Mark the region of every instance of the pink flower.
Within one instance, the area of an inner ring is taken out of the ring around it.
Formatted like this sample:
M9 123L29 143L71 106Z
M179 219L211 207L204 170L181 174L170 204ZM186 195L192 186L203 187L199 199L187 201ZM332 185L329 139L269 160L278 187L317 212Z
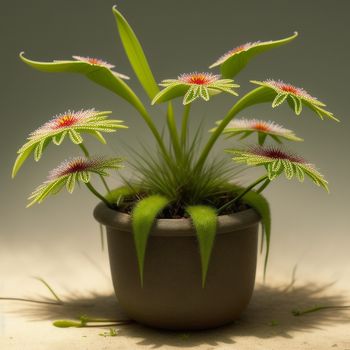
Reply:
M282 81L278 80L279 81L268 79L264 81L250 81L253 83L261 86L265 88L273 91L276 95L273 100L272 105L273 108L277 107L287 100L294 108L295 114L300 115L304 104L306 106L315 112L322 120L325 115L326 116L337 121L340 121L332 115L334 114L322 108L326 105L320 101L315 97L310 94L304 89Z
M47 196L58 193L65 185L68 192L70 193L74 192L75 184L80 181L87 184L90 182L91 174L94 173L103 176L108 176L107 170L112 169L117 169L122 167L121 165L122 159L118 158L114 158L96 157L92 158L80 157L76 157L64 161L57 167L50 171L46 181L36 188L30 196L29 198L31 201L28 205L28 207L36 203L41 203Z
M268 146L251 146L245 149L237 149L227 150L227 152L233 154L233 160L240 163L243 163L250 166L263 166L267 171L268 178L272 180L284 173L287 179L292 179L295 175L301 183L304 179L306 174L316 185L321 186L328 191L328 183L324 178L322 174L318 172L314 165L309 163L303 158L300 156L280 148Z
M280 138L282 138L293 141L302 141L302 139L296 136L293 131L289 130L274 122L254 119L249 120L247 119L235 119L229 123L224 130L224 134L229 134L230 136L234 136L242 134L241 140L247 137L254 132L257 132L263 144L266 136L270 136L277 142L281 143Z
M210 96L221 92L225 92L237 96L237 93L232 89L240 86L233 83L233 80L229 79L221 79L219 75L215 75L211 73L203 72L194 72L192 73L186 73L179 75L177 79L167 79L162 81L159 85L165 87L165 88L156 95L152 102L152 104L166 101L179 96L184 96L183 101L184 105L188 104L199 98L201 98L206 101L210 100Z

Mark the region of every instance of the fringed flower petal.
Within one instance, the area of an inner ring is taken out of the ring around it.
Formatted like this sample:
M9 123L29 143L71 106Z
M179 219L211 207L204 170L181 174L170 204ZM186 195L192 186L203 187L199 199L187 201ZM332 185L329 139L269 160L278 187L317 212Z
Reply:
M18 156L13 169L13 177L17 173L26 158L34 151L34 157L37 162L40 159L45 148L51 141L58 146L63 142L64 138L68 135L72 142L76 144L80 144L84 141L80 133L87 133L93 135L104 144L106 142L100 132L115 132L117 129L128 128L124 125L122 125L123 121L119 120L108 119L108 116L112 113L109 111L100 112L93 109L86 110L75 111L67 110L69 111L57 115L30 134L28 138L28 142L23 145L18 151Z
M233 83L233 80L229 79L220 79L221 76L203 72L201 73L195 72L191 73L182 74L176 79L168 79L161 81L160 86L166 87L156 95L152 102L152 104L164 102L180 96L184 96L183 101L184 106L200 98L209 102L210 96L222 92L226 92L236 96L239 95L232 89L240 86Z
M249 136L253 133L258 133L259 143L262 144L264 143L266 136L269 136L279 143L281 143L281 139L284 139L292 141L302 141L304 140L296 136L292 130L287 129L280 125L274 122L270 121L266 121L254 119L249 120L244 118L240 119L235 119L228 124L224 130L223 133L228 135L230 137L234 136L241 135L241 140ZM217 124L221 123L219 121ZM214 131L215 129L211 130Z
M88 183L92 173L104 176L109 175L105 170L121 168L122 158L114 158L96 157L92 158L80 157L76 157L63 162L57 167L50 171L46 181L35 189L29 197L31 201L28 205L28 207L36 203L41 203L48 195L55 194L65 186L68 192L71 193L75 190L75 185L81 181L84 183Z
M286 83L280 80L275 80L270 79L263 81L250 81L253 83L261 86L276 93L274 99L273 97L272 106L274 108L280 106L283 102L287 101L290 106L294 111L296 115L300 115L302 111L302 107L305 106L313 110L322 120L325 116L336 121L340 121L330 112L325 110L324 108L326 105L315 97L311 95L305 90L288 83Z
M328 183L320 172L311 164L301 157L297 155L280 148L268 146L265 147L261 146L252 146L245 149L237 149L227 150L227 152L233 154L233 160L240 163L243 163L250 166L264 166L267 171L268 178L272 180L276 178L283 173L284 173L287 179L295 177L301 182L304 180L305 175L309 177L317 186L321 186L328 191Z

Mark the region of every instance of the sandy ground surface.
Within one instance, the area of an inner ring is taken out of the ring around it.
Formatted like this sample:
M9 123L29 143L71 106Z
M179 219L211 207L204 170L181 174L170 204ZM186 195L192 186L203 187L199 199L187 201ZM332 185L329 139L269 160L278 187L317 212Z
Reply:
M0 300L0 349L8 350L77 349L169 349L177 348L220 349L268 349L272 350L305 349L333 349L350 350L350 310L340 309L330 309L295 317L291 311L297 308L302 310L318 305L350 305L349 288L345 279L337 281L311 273L300 277L299 270L286 274L273 267L269 273L269 282L263 286L260 282L262 277L258 274L256 289L249 308L236 323L215 330L196 332L171 332L152 329L136 324L113 327L117 329L117 335L113 337L102 335L110 328L57 328L52 325L53 321L59 319L71 319L84 314L92 317L107 318L124 317L114 296L110 280L106 253L99 250L72 254L62 247L41 248L11 249L11 243L0 248L1 259L0 272L0 297L12 297L25 298L43 301L53 301L52 296L45 286L33 277L38 275L46 279L65 303L61 305Z

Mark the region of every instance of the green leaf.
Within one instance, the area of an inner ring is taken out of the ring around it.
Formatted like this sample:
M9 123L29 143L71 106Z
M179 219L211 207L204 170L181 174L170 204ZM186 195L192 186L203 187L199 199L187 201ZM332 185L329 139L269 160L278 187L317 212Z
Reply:
M301 99L297 97L290 94L289 96L293 102L295 114L298 116L301 114L302 108L302 103Z
M194 206L190 206L186 208L187 213L189 214L191 218L197 234L199 245L202 270L202 286L204 289L210 259L211 255L217 227L217 214L215 209L211 207L202 205L198 205Z
M204 86L200 86L199 91L200 95L205 101L209 101L209 93L208 89Z
M115 93L126 100L139 110L143 110L142 104L138 98L128 85L108 68L101 66L95 66L85 62L75 61L65 61L43 62L30 60L24 57L23 51L20 55L21 60L28 65L42 72L53 72L51 73L62 72L79 73L85 75L90 80L102 86Z
M70 194L73 193L75 187L77 175L77 173L72 173L74 174L69 175L66 181L66 188L67 190Z
M192 102L199 97L199 87L197 86L191 86L188 90L184 96L183 103L185 105L186 105Z
M88 183L90 181L91 177L90 173L88 171L84 171L80 173L79 174L79 179L84 183Z
M71 327L78 328L82 327L82 323L80 322L68 320L58 320L53 322L53 326L60 328L69 328Z
M66 129L65 131L54 136L53 135L53 139L52 139L54 144L58 146L61 145L67 133Z
M83 140L80 134L76 131L72 129L68 131L69 136L71 140L74 144L80 144L84 141Z
M13 167L12 174L12 178L14 178L21 167L26 159L27 159L32 152L35 146L35 144L30 147L29 147L24 151L20 153L19 154L16 159Z
M282 163L284 168L284 172L287 179L293 179L291 178L295 175L294 172L293 164L287 159L283 160L282 159Z
M124 186L111 190L106 196L106 198L109 202L114 204L114 203L118 206L121 204L124 198L130 196L135 195L138 191L139 193L139 188L137 187L131 187L131 185L129 186Z
M46 140L44 139L42 139L37 145L35 148L34 153L34 157L35 161L39 161L41 157L43 152L44 146Z
M266 248L264 266L264 279L265 279L269 254L270 245L271 229L271 217L269 204L267 200L260 194L254 191L251 191L244 195L242 200L254 209L260 214L262 221L263 236L265 236L266 244ZM263 244L263 238L262 239Z
M102 132L97 131L93 131L92 134L94 136L103 144L107 144L107 142L104 137L101 133Z
M250 48L245 51L240 52L227 59L221 66L221 74L223 78L231 78L238 74L248 63L250 59L261 53L262 53L271 49L288 43L295 39L299 35L296 31L292 36L280 40L260 43ZM211 68L215 66L215 64L210 67Z
M152 105L161 103L174 99L181 96L184 96L185 94L189 89L189 87L185 85L181 84L175 84L167 86L163 89L156 95L152 101Z
M150 98L152 100L157 93L159 92L159 88L155 80L145 55L141 45L134 32L122 14L117 10L116 6L113 6L113 11L117 24L118 29L121 40L130 63L136 75L144 89Z
M137 256L138 261L141 285L143 286L143 277L145 255L147 244L148 238L152 227L158 214L170 203L169 199L163 196L159 195L152 195L144 199L143 199L137 203L132 212L132 226Z
M288 96L288 94L286 93L282 94L277 94L272 104L273 109L274 108L280 105L285 101Z
M235 117L236 113L237 114L242 110L250 106L258 104L272 102L274 99L276 94L275 91L269 88L262 86L259 87L252 90L244 96L233 106L229 112L230 116L233 112Z
M266 133L258 132L258 141L259 145L263 145L266 139L267 135Z
M62 184L65 182L65 178L60 178L55 181L46 185L41 186L27 199L32 199L32 201L26 206L29 207L36 203L41 203L45 198L51 194L55 194L62 188Z

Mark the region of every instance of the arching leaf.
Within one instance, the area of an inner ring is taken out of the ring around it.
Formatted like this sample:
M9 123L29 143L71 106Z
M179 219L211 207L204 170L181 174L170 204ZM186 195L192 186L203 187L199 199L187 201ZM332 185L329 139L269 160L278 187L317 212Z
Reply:
M270 244L271 230L271 216L269 204L267 200L259 193L251 191L244 195L242 200L254 209L260 214L262 222L262 227L263 231L262 244L265 236L266 248L264 266L264 280L266 276L267 266L269 255ZM262 247L263 249L263 243Z
M210 259L216 233L217 225L217 213L215 209L211 207L202 205L198 205L194 206L190 206L186 208L187 213L189 214L191 218L197 234L199 244L202 272L202 286L204 289Z
M140 277L141 284L143 287L143 276L145 255L147 244L148 238L150 234L152 227L158 214L168 205L170 201L166 197L159 195L152 195L144 199L143 199L137 203L132 212L132 227L138 262Z
M274 41L258 42L252 44L251 46L244 50L235 52L232 53L231 58L228 52L228 57L221 65L221 73L222 77L227 78L232 78L240 72L248 63L252 58L259 54L274 48L288 43L295 39L299 35L296 31L292 36L279 40ZM209 68L217 66L219 64L215 63Z
M143 109L140 106L141 102L135 94L130 88L117 74L106 67L97 65L93 65L86 62L70 60L61 61L45 62L36 61L27 59L22 51L20 55L21 60L28 65L42 72L53 72L51 73L61 72L78 73L84 75L90 80L108 89L126 100L138 109Z

